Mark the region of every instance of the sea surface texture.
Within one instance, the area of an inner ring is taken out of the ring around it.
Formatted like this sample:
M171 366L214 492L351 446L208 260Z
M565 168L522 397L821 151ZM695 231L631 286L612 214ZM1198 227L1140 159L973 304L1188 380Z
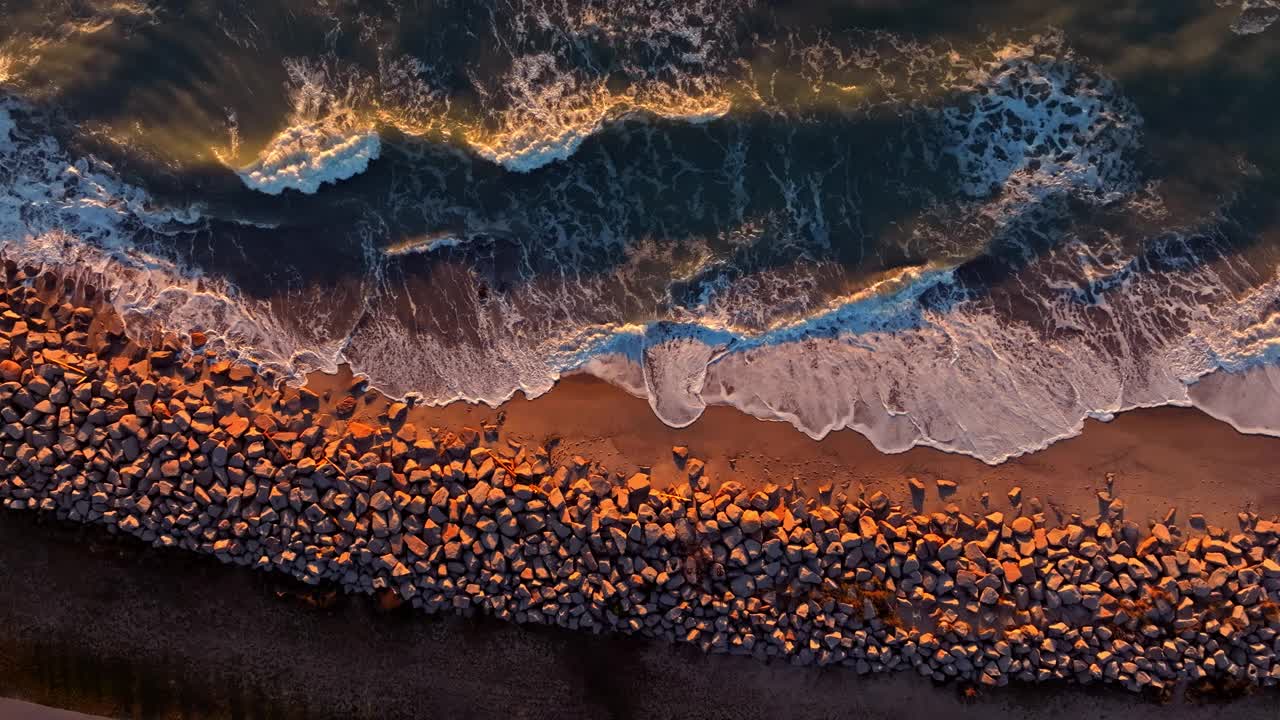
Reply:
M1196 405L1245 431L1280 434L1280 26L1280 4L1269 0L1085 0L1036 2L657 0L0 0L0 253L10 260L69 271L107 288L134 332L207 332L219 349L277 371L293 382L346 362L386 393L434 404L541 395L566 373L591 372L645 398L664 423L683 427L716 403L789 424L816 438L850 427L891 453L922 444L998 462L1080 432L1085 421L1148 405Z

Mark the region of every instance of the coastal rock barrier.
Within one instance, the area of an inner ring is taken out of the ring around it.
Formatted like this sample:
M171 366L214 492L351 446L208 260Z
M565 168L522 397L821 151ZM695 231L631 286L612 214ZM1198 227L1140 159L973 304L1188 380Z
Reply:
M375 417L357 416L359 387L340 399L273 385L251 367L204 350L202 334L138 341L83 283L7 263L0 296L0 504L11 510L35 510L73 522L102 524L152 545L209 554L225 563L260 568L437 613L485 613L512 622L641 635L723 652L873 673L896 670L981 686L1050 681L1114 684L1163 697L1185 686L1205 693L1280 684L1280 522L1241 512L1236 532L1198 522L1185 528L1171 516L1146 528L1124 518L1124 501L1101 492L1099 514L1049 523L1037 503L1010 492L1007 511L913 513L884 495L804 497L793 488L712 481L685 447L672 448L687 481L660 488L644 472L623 476L582 457L560 458L554 448L498 442L497 426L452 431L414 426L404 403L391 403ZM927 489L915 479L904 490L918 496Z

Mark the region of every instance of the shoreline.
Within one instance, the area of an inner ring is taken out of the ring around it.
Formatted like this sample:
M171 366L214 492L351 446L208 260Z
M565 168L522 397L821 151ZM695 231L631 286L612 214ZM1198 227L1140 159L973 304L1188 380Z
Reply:
M139 345L83 287L64 292L59 278L8 266L1 302L10 310L1 320L0 403L5 415L0 505L134 536L144 543L218 561L447 618L489 616L520 628L535 626L627 638L653 649L689 646L712 655L744 655L764 665L845 666L847 675L911 675L988 690L1060 683L1121 687L1172 702L1280 684L1280 508L1267 475L1277 439L1242 435L1207 416L1151 412L995 468L970 457L923 449L885 456L852 431L817 442L781 423L766 423L724 407L682 430L663 425L641 400L587 379L572 379L541 398L488 407L411 408L369 391L346 373L313 376L306 388L273 389L249 367L208 352L199 333ZM1192 441L1220 444L1208 453Z
M1197 408L1168 406L1127 410L1108 422L1088 419L1081 434L994 466L971 456L925 447L886 455L853 429L838 430L817 441L785 422L758 419L730 406L710 406L696 422L679 429L664 424L643 399L594 376L583 374L564 377L549 391L531 400L520 394L496 407L468 403L410 407L407 417L419 427L459 428L494 423L503 415L503 437L533 444L557 436L566 452L596 459L610 468L630 473L646 467L657 485L669 485L683 479L668 450L682 444L706 463L709 477L739 481L750 487L796 483L810 497L827 484L854 497L862 486L868 495L878 490L897 500L909 500L908 478L916 477L932 485L938 478L956 482L959 490L944 502L933 493L926 494L923 510L936 511L951 503L971 512L1005 509L1007 492L1018 486L1028 498L1040 498L1047 512L1091 514L1098 511L1097 491L1107 490L1107 473L1113 474L1113 490L1125 497L1128 518L1139 522L1163 520L1172 507L1183 522L1194 512L1219 525L1234 524L1239 511L1280 508L1280 486L1271 465L1280 454L1280 437L1243 433ZM320 394L344 394L355 380L347 365L335 373L310 373L305 387ZM393 402L374 391L362 395L357 417L373 418ZM981 493L989 493L989 507L982 504Z

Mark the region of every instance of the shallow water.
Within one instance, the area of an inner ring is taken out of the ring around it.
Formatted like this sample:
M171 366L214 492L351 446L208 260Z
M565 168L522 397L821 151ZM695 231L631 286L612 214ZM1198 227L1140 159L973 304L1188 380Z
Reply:
M888 452L924 444L997 462L1078 432L1084 420L1142 406L1196 404L1250 432L1280 432L1267 408L1276 383L1259 382L1280 357L1280 241L1275 226L1280 49L1269 3L1163 2L986 3L980 12L941 2L546 2L21 2L1 0L0 237L10 258L79 268L111 287L131 326L207 331L229 350L294 376L347 362L389 393L437 403L542 394L565 372L592 371L644 396L669 425L692 423L708 404L728 403L763 418L785 420L814 437L852 426Z

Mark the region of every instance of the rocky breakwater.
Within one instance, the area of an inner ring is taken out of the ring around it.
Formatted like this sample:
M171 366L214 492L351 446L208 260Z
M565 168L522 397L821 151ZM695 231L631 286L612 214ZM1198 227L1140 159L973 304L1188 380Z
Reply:
M1145 528L1124 519L1124 503L1103 493L1099 515L1048 520L1036 502L1010 493L1008 511L913 513L884 495L804 497L793 488L710 481L700 460L674 448L688 481L658 489L643 472L624 477L581 457L559 458L553 449L497 442L497 427L451 431L415 427L401 402L361 416L363 393L328 398L303 389L273 388L251 368L205 352L201 335L138 344L86 288L9 264L0 300L0 504L11 510L35 510L71 521L102 524L148 543L212 555L226 563L259 568L435 612L482 613L521 623L638 634L723 652L818 665L846 665L861 673L906 669L939 681L955 679L985 686L1056 680L1112 683L1161 695L1187 685L1203 690L1280 683L1280 524L1242 512L1238 530L1163 522ZM915 480L904 490L918 496L927 489Z

